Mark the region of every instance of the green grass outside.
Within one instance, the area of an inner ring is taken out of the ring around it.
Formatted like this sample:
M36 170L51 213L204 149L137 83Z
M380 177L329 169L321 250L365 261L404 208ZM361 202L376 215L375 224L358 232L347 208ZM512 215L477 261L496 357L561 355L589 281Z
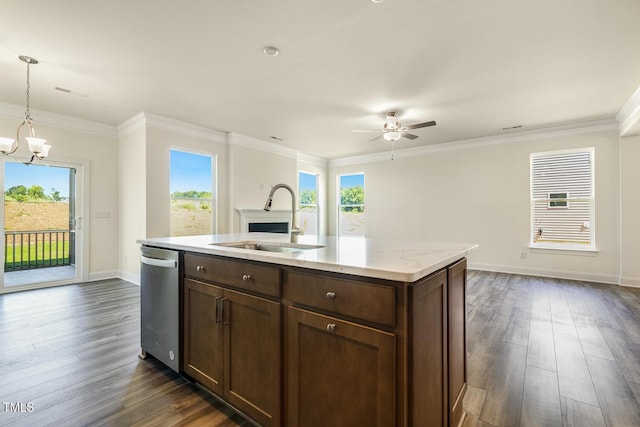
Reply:
M52 265L52 266L69 264L69 241L61 240L57 242L39 242L36 244L22 246L18 244L14 246L9 246L5 248L5 271L24 269ZM14 249L15 251L15 260L14 257Z

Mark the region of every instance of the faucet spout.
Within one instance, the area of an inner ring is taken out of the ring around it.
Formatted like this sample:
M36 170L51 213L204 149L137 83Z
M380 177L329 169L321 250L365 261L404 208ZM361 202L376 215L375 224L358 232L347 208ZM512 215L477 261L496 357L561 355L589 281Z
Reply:
M286 184L278 184L272 187L264 207L264 211L270 211L271 209L273 198L275 191L280 188L284 188L290 193L292 201L292 211L291 234L291 243L297 243L299 235L303 234L303 230L297 226L296 203L296 198L294 190L290 186Z

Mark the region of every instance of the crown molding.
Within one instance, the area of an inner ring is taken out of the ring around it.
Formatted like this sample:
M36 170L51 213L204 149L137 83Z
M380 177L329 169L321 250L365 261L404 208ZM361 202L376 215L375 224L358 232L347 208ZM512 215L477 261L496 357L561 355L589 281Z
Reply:
M267 152L297 159L298 152L290 148L255 138L233 132L228 134L228 144Z
M614 119L599 120L574 124L557 126L500 135L487 136L424 146L394 150L393 155L394 159L398 159L422 156L442 152L502 144L515 143L534 140L611 130L618 130L618 122ZM384 152L329 160L328 167L337 167L387 161L391 160L391 150Z
M31 111L36 118L33 122L37 125L41 125L77 131L90 134L118 139L118 132L116 127L111 125L77 118L36 109L31 109ZM0 102L0 117L19 120L24 119L24 107Z
M313 156L301 153L297 153L297 159L298 163L301 163L313 165L326 168L328 167L329 161L326 159L320 158Z
M621 108L616 117L619 123L620 136L628 136L640 134L640 86Z
M120 137L125 136L142 128L151 128L178 134L207 140L220 143L227 143L227 133L197 125L187 123L174 119L146 112L141 112L122 123L117 128Z

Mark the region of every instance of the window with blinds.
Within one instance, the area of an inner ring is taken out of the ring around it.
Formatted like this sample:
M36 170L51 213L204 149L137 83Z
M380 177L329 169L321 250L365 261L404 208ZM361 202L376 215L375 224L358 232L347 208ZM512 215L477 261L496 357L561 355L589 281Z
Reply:
M593 148L581 149L531 154L531 215L532 219L531 240L531 247L549 247L561 249L595 249L594 234L594 152Z

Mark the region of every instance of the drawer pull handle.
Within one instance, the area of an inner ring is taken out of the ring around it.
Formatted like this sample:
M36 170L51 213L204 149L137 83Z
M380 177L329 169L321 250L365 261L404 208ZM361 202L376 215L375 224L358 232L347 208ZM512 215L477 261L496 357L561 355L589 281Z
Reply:
M197 265L196 268L197 271L200 272L204 271L205 269L206 268L202 265Z
M326 294L326 298L332 300L333 298L334 300L336 296L335 292L327 292Z
M326 329L329 332L334 332L336 328L336 324L327 324Z
M248 281L252 279L251 275L245 274L242 276L242 280L244 281Z

